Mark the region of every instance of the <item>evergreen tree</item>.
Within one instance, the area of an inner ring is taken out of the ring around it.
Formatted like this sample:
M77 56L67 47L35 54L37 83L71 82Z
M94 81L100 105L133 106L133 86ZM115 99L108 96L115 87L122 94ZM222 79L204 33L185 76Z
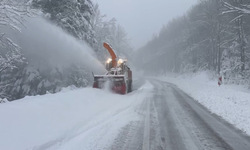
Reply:
M1 0L0 3L0 92L0 98L4 97L8 97L7 90L8 92L9 86L11 81L9 80L11 75L10 73L14 70L12 69L17 69L19 65L24 64L25 60L24 56L22 55L20 51L20 47L14 43L11 39L7 37L2 29L3 26L8 27L16 31L21 31L21 30L18 26L18 25L22 25L25 16L31 16L33 13L29 6L25 1L7 0Z
M92 47L95 42L95 39L91 24L90 23L91 18L93 14L93 4L91 0L33 0L33 6L37 8L40 8L49 18L52 21L72 35L78 39L87 41Z

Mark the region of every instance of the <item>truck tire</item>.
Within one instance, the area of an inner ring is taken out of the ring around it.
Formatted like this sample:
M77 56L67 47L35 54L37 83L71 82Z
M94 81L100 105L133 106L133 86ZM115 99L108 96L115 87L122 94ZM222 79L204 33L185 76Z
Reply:
M132 92L132 81L130 79L128 87L128 91L129 93Z
M130 92L134 91L133 90L133 85L131 81L130 88Z

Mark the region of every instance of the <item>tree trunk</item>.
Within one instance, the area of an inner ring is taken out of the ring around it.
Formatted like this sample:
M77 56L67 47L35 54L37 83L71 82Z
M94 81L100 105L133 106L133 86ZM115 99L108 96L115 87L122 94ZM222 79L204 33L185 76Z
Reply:
M221 55L220 41L220 34L219 32L218 34L218 72L220 75L221 67L221 57L222 53ZM220 33L220 24L219 26L219 31Z
M240 35L241 39L240 37L241 41L240 44L241 58L241 65L242 63L241 68L242 73L245 69L245 41L244 36L245 38L244 33L243 22L243 18L240 18Z

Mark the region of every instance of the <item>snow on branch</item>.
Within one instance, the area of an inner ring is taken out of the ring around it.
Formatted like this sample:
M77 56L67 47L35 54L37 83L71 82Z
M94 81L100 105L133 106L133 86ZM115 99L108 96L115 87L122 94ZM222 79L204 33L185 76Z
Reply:
M231 13L246 14L250 14L250 5L248 5L240 4L239 6L235 6L229 3L224 1L225 0L222 0L224 6L227 10L226 9L223 13L222 11L222 14Z
M20 24L24 25L21 23L25 20L24 17L27 16L31 16L32 12L29 5L22 2L19 2L15 0L0 0L0 26L6 26L6 25L13 29L18 31L21 32L20 28L16 25Z
M20 52L20 47L5 35L4 31L1 30L3 26L6 26L10 28L19 32L21 32L21 30L19 26L22 25L24 26L23 22L25 21L25 17L28 16L32 16L35 12L31 9L29 4L22 1L16 0L0 0L0 47L8 51L4 55L3 52L0 56L0 73L7 69L11 69L15 68L15 63L24 61L23 60L23 58Z
M0 0L0 27L3 26L7 26L14 30L21 32L20 28L16 25L22 24L20 25L23 25L23 21L25 21L24 17L27 16L31 16L33 13L32 9L30 9L30 5L23 2L19 2L15 0Z

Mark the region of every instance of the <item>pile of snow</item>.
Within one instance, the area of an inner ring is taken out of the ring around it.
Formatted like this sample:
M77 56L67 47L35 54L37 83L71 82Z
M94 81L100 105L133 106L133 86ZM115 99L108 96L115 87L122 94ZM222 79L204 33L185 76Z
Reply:
M1 121L0 126L0 150L25 150L30 149L34 150L55 149L103 149L113 142L113 141L118 134L120 129L129 123L130 121L137 120L139 115L136 111L138 107L142 102L144 98L148 97L151 92L150 84L146 83L144 88L139 89L135 92L125 95L120 95L111 93L104 90L90 88L78 89L72 90L72 87L66 88L61 92L54 94L49 94L42 96L29 96L17 101L10 102L0 106Z
M201 104L208 108L211 112L216 114L224 119L228 122L249 135L250 135L250 96L250 91L249 91L241 86L233 85L223 85L219 87L216 80L211 80L210 75L204 72L193 75L189 74L189 75L162 77L160 79L174 84L184 91L196 100Z

